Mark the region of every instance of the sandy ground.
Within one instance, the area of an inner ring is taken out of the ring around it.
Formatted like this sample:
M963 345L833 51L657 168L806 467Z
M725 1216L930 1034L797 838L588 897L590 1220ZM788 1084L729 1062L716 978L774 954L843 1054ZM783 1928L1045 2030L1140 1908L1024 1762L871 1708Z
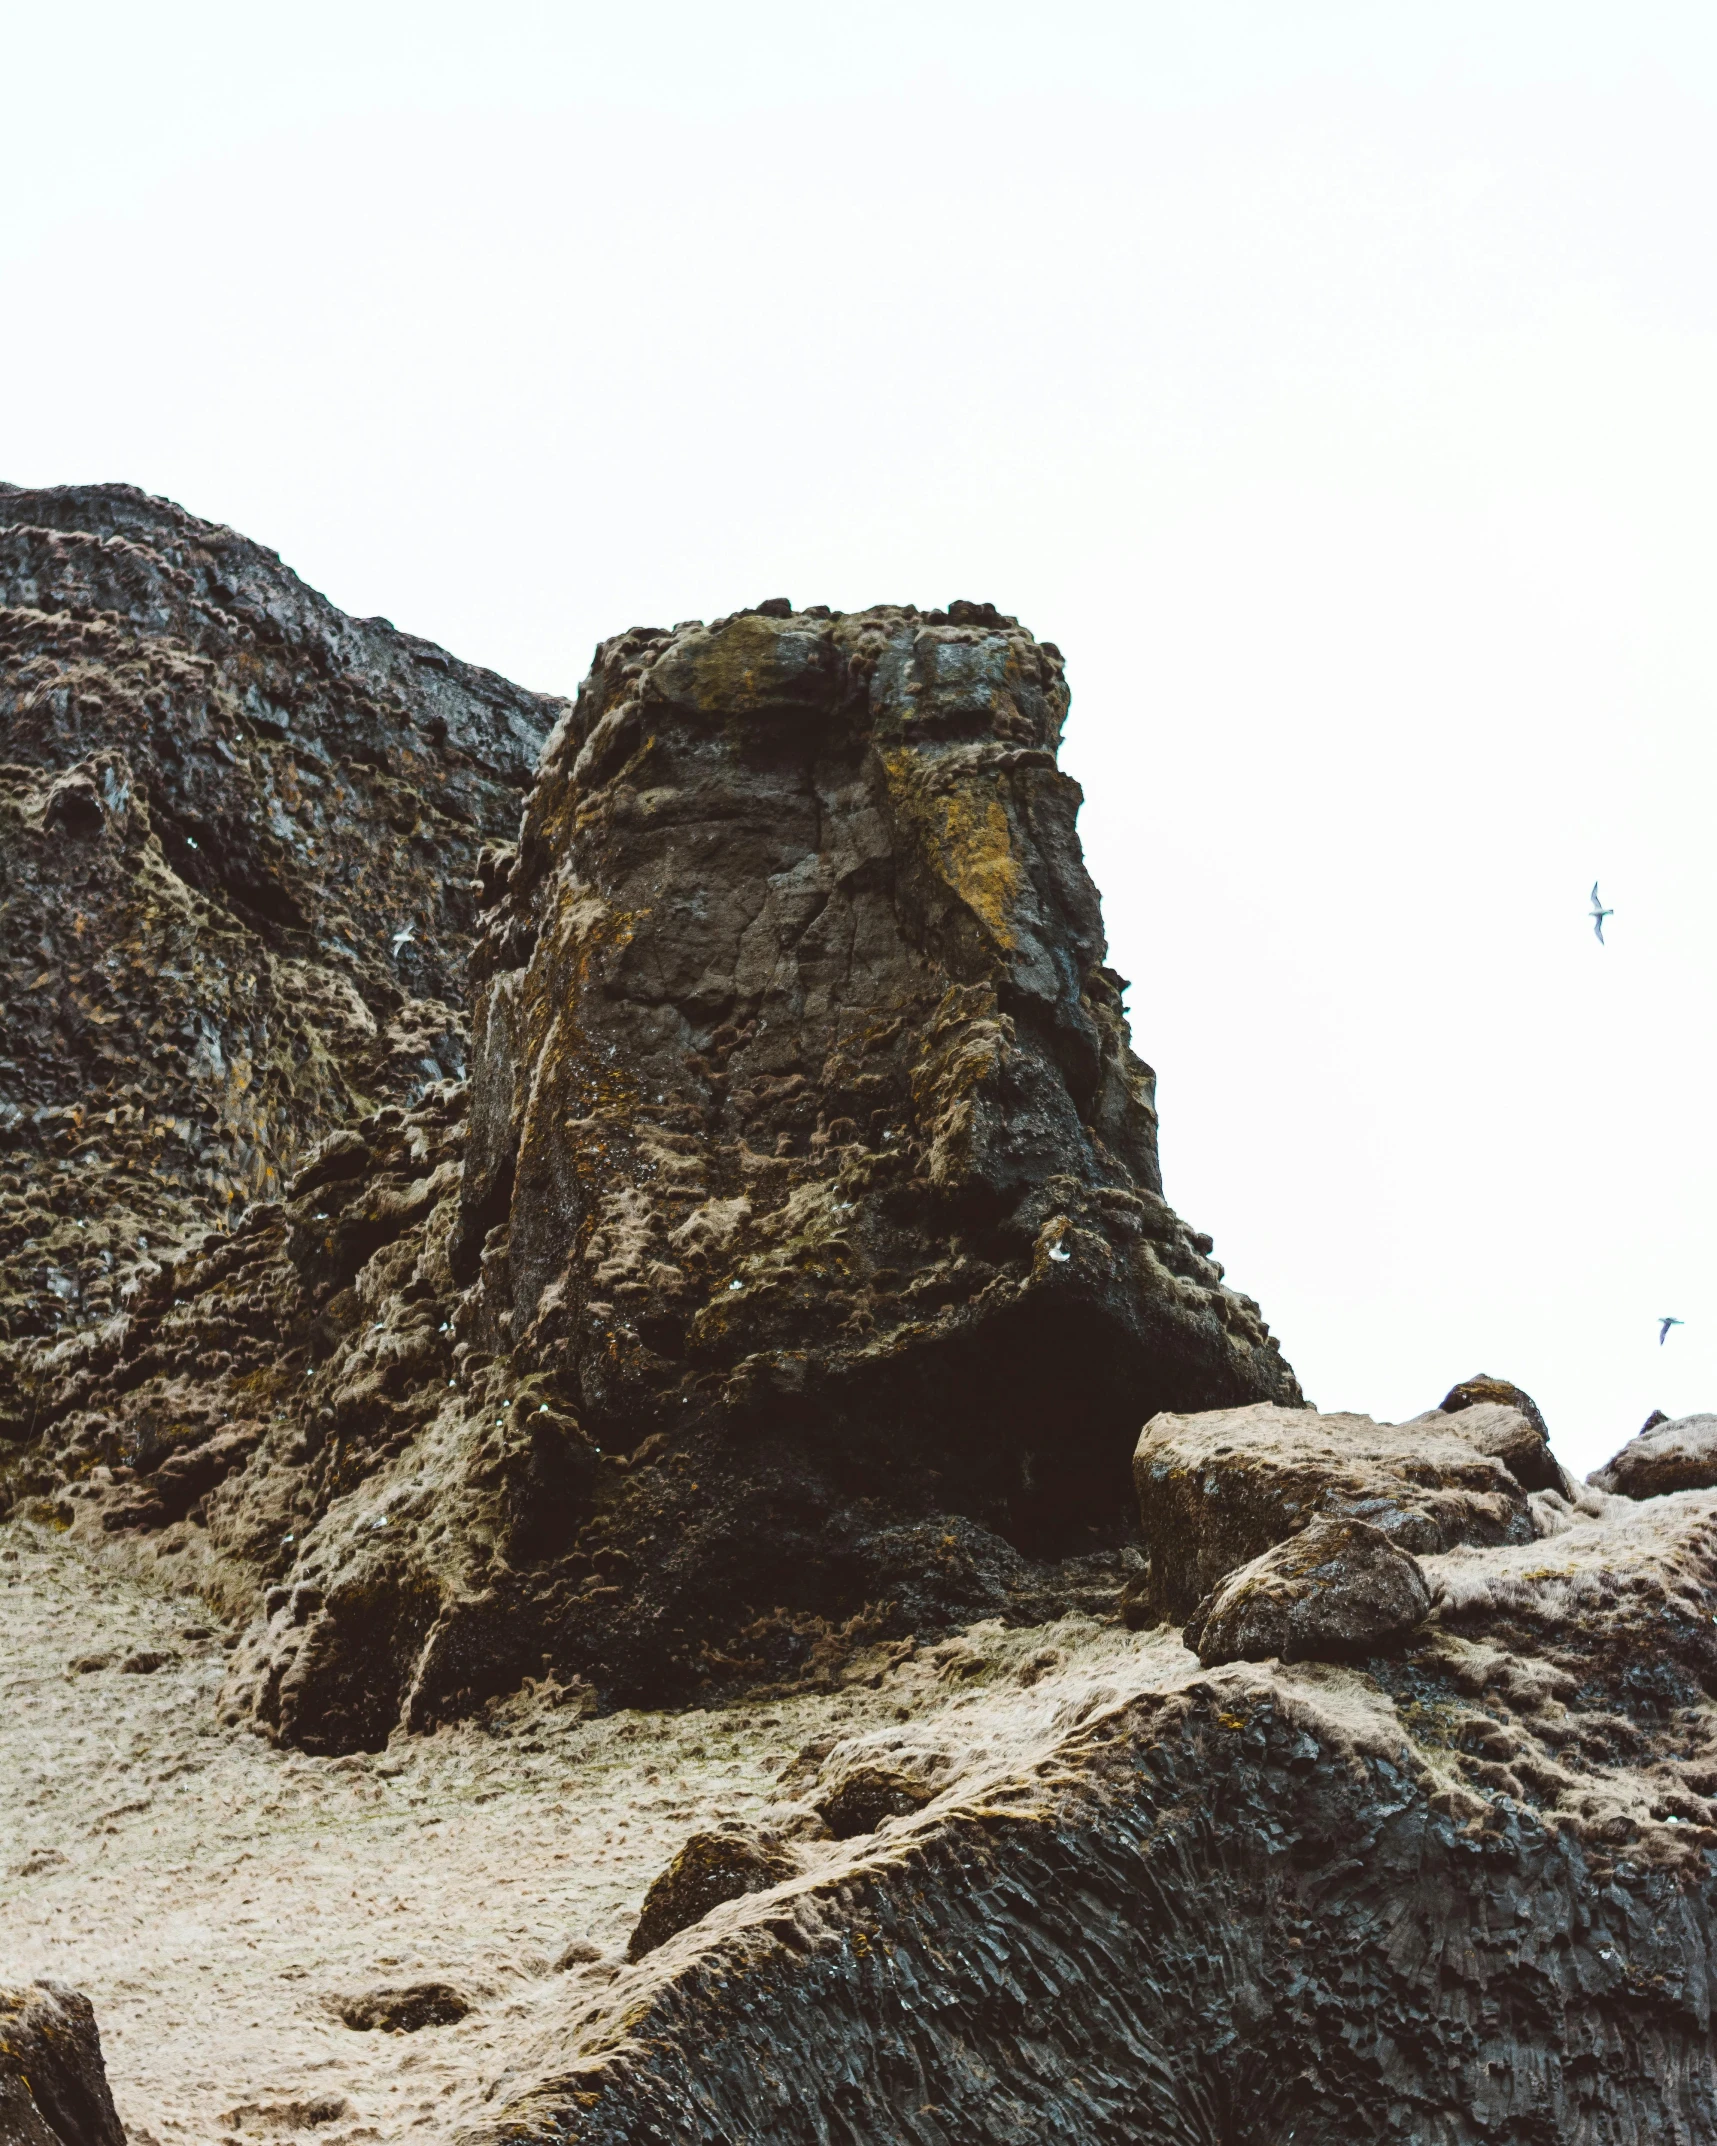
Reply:
M50 1977L84 1989L95 2003L116 2102L136 2146L305 2134L327 2146L360 2140L448 2140L492 2098L521 2086L582 1983L593 1998L618 1969L646 1887L691 1831L753 1816L782 1797L776 1776L809 1740L942 1724L972 1761L981 1757L987 1716L1017 1735L1021 1713L1064 1716L1095 1673L1137 1656L1146 1641L1087 1622L955 1642L847 1691L716 1711L586 1718L527 1692L495 1721L397 1742L386 1754L327 1760L274 1751L248 1731L221 1728L212 1702L225 1668L223 1638L199 1600L115 1571L63 1536L17 1521L0 1528L0 1983ZM424 1978L452 1983L474 2003L463 2021L410 2034L351 2030L330 2000ZM555 1964L575 1941L593 1954L563 1973Z

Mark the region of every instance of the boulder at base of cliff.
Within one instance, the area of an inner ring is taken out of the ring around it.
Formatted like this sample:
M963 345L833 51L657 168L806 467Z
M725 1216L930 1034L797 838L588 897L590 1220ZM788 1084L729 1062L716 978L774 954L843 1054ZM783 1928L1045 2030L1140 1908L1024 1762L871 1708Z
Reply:
M1233 1660L1355 1660L1387 1650L1421 1625L1432 1606L1431 1591L1416 1560L1379 1529L1362 1521L1322 1518L1230 1575L1201 1605L1185 1629L1184 1640L1207 1668Z
M1717 1488L1717 1414L1705 1413L1672 1420L1657 1420L1639 1433L1606 1464L1586 1479L1593 1488L1638 1500L1681 1491Z
M1321 1516L1364 1520L1410 1554L1429 1555L1465 1543L1493 1545L1532 1541L1536 1531L1526 1489L1502 1460L1477 1448L1466 1433L1470 1418L1432 1413L1403 1425L1382 1424L1358 1414L1329 1414L1262 1404L1195 1415L1161 1414L1148 1423L1135 1452L1134 1470L1142 1530L1150 1557L1148 1600L1161 1615L1184 1617L1228 1575Z
M56 1984L40 1982L26 1988L0 1989L0 2140L7 2146L125 2146L125 2139L108 2084L93 2008L85 1995Z

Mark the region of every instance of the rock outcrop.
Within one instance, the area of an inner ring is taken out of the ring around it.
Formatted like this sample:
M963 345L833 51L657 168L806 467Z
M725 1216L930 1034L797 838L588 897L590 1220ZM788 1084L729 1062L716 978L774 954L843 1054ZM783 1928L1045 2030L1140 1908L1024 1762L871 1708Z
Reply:
M1463 1546L1425 1561L1441 1605L1418 1633L1348 1665L1199 1667L1163 1639L1139 1637L1102 1684L1056 1686L1053 1712L970 1713L972 1751L949 1747L937 1796L867 1835L799 1846L800 1874L713 1908L592 1997L571 1991L497 2115L465 2135L465 2146L677 2140L990 2145L1036 2137L1105 2142L1312 2138L1337 2146L1388 2139L1466 2146L1503 2138L1691 2146L1717 2134L1709 1959L1717 1933L1717 1626L1717 1492L1635 1503L1595 1498L1559 1533L1521 1545ZM845 1749L825 1763L846 1776L862 1757Z
M125 2146L125 2134L112 2101L93 2009L84 1994L49 1983L37 1983L25 1989L0 1989L0 2140L7 2146Z
M1604 1466L1587 1477L1590 1485L1596 1489L1638 1500L1683 1491L1717 1487L1717 1414L1699 1414L1672 1420L1656 1417Z
M512 835L539 749L560 708L380 622L346 619L255 544L123 486L0 492L0 1441L76 1448L62 1475L104 1464L153 1487L133 1502L140 1523L189 1511L254 1443L256 1404L234 1406L229 1360L254 1342L279 1349L269 1306L242 1307L189 1358L139 1338L140 1323L173 1310L174 1270L279 1196L298 1161L329 1131L464 1076L468 1039L465 972L488 854Z
M545 1667L610 1698L657 1700L809 1674L874 1639L996 1614L1028 1621L1113 1597L1130 1516L1125 1462L1142 1417L1156 1409L1300 1397L1258 1314L1162 1198L1150 1073L1133 1055L1073 825L1079 792L1055 765L1067 697L1058 655L986 606L951 612L759 613L606 643L576 705L555 727L512 849L482 857L471 1086L432 1082L329 1133L282 1189L184 1260L126 1332L122 1373L60 1384L58 1463L94 1527L196 1529L217 1593L260 1612L235 1660L228 1712L313 1751L361 1749L467 1710ZM153 1369L152 1405L194 1430L151 1447L134 1394L137 1364Z

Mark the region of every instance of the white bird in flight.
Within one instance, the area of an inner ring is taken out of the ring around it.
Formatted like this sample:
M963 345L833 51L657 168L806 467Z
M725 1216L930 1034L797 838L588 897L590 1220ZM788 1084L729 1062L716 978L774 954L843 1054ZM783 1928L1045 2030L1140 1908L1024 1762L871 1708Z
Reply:
M409 922L393 934L392 943L392 951L396 958L405 946L415 941L415 925Z
M1595 935L1600 944L1604 944L1603 929L1604 920L1614 914L1613 909L1604 907L1600 901L1598 883L1594 881L1591 893L1591 913L1593 918Z
M1660 1318L1660 1347L1666 1342L1668 1333L1671 1328L1686 1323L1678 1318L1665 1316Z

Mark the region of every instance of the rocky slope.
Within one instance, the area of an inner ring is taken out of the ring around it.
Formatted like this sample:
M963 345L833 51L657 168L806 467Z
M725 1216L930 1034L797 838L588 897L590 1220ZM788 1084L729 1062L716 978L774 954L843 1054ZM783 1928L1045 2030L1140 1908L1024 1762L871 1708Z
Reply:
M307 1149L333 1128L464 1074L466 974L485 847L511 836L539 749L560 708L376 621L348 620L256 545L125 487L0 490L0 1439L21 1443L53 1433L99 1372L137 1387L133 1321L170 1299L173 1264L280 1190ZM80 1434L110 1462L145 1472L173 1453L200 1414L199 1397L162 1392L104 1439L86 1422Z
M1299 1397L1261 1318L1162 1198L1150 1073L1133 1055L1074 828L1078 790L1055 766L1067 698L1059 655L986 605L834 616L779 607L610 642L549 738L512 846L479 855L470 1087L422 1077L322 1141L281 1188L190 1248L122 1324L38 1350L30 1400L80 1526L148 1533L231 1608L259 1612L235 1663L227 1709L306 1749L358 1750L467 1711L545 1667L610 1699L660 1699L818 1674L858 1646L991 1614L1034 1620L1115 1595L1131 1524L1125 1464L1139 1420L1156 1408Z
M1527 1395L1482 1376L1405 1425L1310 1410L1256 1311L1162 1198L1149 1071L1133 1056L1056 753L1067 702L1059 653L992 609L753 612L607 642L574 707L539 700L310 596L270 557L159 502L107 491L0 495L0 817L1 1414L13 1515L0 1547L0 1841L15 1892L1 1910L0 2118L38 2146L238 2138L911 2142L1328 2140L1702 2142L1717 2134L1710 1990L1717 1883L1717 1495L1711 1417L1651 1426L1587 1487L1570 1482ZM95 1996L119 2093L107 2104L92 2020L62 1980Z
M1417 1603L1389 1629L1372 1620L1372 1570L1327 1572L1324 1621L1298 1635L1312 1659L1199 1669L1163 1627L1076 1679L1052 1659L1025 1693L992 1687L965 1712L813 1748L783 1782L796 1801L761 1817L750 1838L776 1862L712 1900L693 1889L685 1926L596 1995L568 1991L532 2053L539 2076L466 2146L642 2139L911 2142L1320 2140L1697 2142L1717 2134L1709 1963L1717 1929L1717 1492L1635 1502L1593 1493L1534 1493L1530 1542L1469 1541L1416 1561L1370 1523L1317 1521L1282 1546L1363 1532L1416 1574ZM871 1792L861 1824L837 1823L859 1781ZM682 1856L644 1905L659 1923ZM1275 1549L1258 1557L1254 1590L1286 1569ZM1332 1447L1354 1435L1339 1417L1325 1422Z

